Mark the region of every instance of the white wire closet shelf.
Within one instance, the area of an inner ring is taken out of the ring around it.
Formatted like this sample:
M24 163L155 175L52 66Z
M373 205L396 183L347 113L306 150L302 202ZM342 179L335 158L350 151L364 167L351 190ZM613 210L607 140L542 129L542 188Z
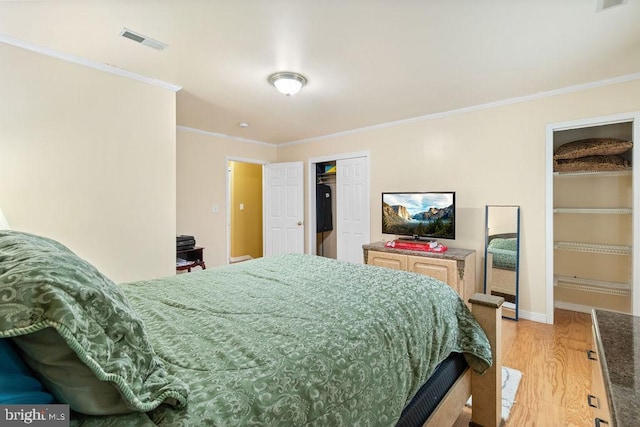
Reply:
M575 289L583 291L593 292L612 295L630 296L632 285L628 283L611 282L570 276L555 275L554 278L554 286L570 289Z
M618 245L599 244L565 241L556 241L554 244L554 249L578 252L605 254L616 255L630 255L632 252L632 246Z
M554 172L553 175L557 177L564 177L587 176L628 176L632 175L632 169L620 171L583 171L561 172Z
M633 210L630 208L554 208L554 213L561 214L604 214L611 215L609 214L620 215L627 215L632 214Z

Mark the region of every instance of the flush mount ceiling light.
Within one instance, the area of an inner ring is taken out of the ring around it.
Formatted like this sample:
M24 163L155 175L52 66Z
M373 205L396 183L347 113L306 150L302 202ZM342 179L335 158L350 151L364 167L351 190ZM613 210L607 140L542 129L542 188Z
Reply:
M307 82L306 78L299 74L292 72L278 72L271 75L268 79L269 83L273 85L279 92L287 96L293 95L299 91Z

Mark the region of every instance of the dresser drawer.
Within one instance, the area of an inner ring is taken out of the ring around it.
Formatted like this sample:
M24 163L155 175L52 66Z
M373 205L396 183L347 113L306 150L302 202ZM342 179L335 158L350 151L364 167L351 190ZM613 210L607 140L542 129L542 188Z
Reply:
M373 251L369 251L367 264L371 265L389 268L393 269L407 271L407 255Z
M593 408L594 420L594 426L608 427L612 427L611 416L609 408L609 403L607 399L607 393L605 389L604 380L601 364L601 357L598 351L595 331L592 327L593 341L593 350L587 350L587 356L591 365L592 379L591 393L587 395L588 405Z
M446 283L455 290L458 294L462 295L462 289L458 286L457 271L457 264L455 260L438 259L413 256L408 256L408 270L414 272L435 278Z

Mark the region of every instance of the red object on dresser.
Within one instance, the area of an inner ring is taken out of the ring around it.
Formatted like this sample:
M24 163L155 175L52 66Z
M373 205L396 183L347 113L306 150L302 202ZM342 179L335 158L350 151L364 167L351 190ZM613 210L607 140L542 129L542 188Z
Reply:
M394 240L385 243L385 247L388 247L398 249L412 250L430 252L441 253L446 252L448 248L442 244L438 244L434 247L430 247L430 242L418 242L398 240Z

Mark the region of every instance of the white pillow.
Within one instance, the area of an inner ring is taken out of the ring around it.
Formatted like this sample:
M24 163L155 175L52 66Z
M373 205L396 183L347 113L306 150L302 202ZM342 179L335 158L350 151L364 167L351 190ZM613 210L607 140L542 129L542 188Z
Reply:
M1 209L0 210L0 230L11 230L11 228L8 222Z

